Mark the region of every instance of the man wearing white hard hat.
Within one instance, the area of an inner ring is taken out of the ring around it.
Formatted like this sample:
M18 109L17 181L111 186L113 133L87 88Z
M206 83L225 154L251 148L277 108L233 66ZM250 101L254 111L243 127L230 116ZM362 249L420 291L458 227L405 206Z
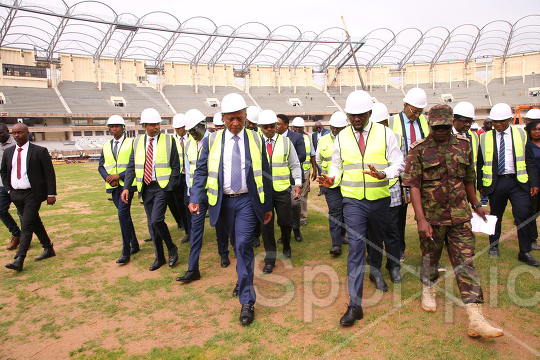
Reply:
M329 229L332 241L332 247L329 253L335 256L341 255L342 251L342 244L347 244L345 227L343 215L343 198L340 186L330 188L326 188L321 186L320 190L325 196L328 207ZM331 128L330 132L324 135L319 139L315 157L317 165L321 170L321 174L328 175L331 165L332 156L334 145L334 140L339 133L348 126L347 115L340 111L333 113L329 122Z
M480 147L477 164L477 185L481 195L489 195L491 214L497 216L497 221L494 235L489 236L490 246L489 255L499 257L499 241L501 233L501 224L508 200L511 201L513 214L517 228L519 247L518 260L532 266L539 266L538 261L530 254L532 241L531 237L529 220L530 198L538 193L539 187L538 170L530 142L523 129L509 126L513 118L513 112L509 105L501 102L492 107L489 116L492 120L494 129L480 135Z
M424 90L416 87L409 90L404 99L404 107L402 111L394 116L390 117L388 126L394 133L400 135L402 140L399 145L405 159L406 158L411 144L418 140L426 137L429 133L429 128L427 120L423 113L424 108L427 106L427 96ZM408 205L410 198L408 189L404 187L405 201L400 212L400 255L401 261L405 261L405 251L406 247L405 238L405 229Z
M256 296L253 284L254 254L252 245L253 235L257 222L269 223L272 215L272 186L267 158L259 135L253 131L244 129L246 118L246 102L240 94L233 93L225 96L221 102L221 110L226 130L213 133L203 141L203 146L195 171L189 208L192 214L199 212L200 200L205 192L208 198L210 225L215 226L217 222L221 221L235 249L237 264L238 283L232 293L238 295L242 306L239 319L242 324L247 325L253 321Z
M249 106L246 110L247 115L246 124L246 128L253 131L257 132L259 135L263 136L263 134L258 125L258 117L261 111L258 107L254 106Z
M185 233L184 239L183 237L180 243L185 243L189 242L189 238L191 223L191 214L187 208L189 202L186 201L187 194L186 177L185 150L185 145L189 138L185 125L185 115L180 113L175 115L173 118L173 128L175 129L175 133L174 137L177 141L177 148L179 153L180 171L180 179L179 183L174 190L174 194L169 203L169 207L172 213L175 218L180 217ZM173 213L173 207L178 214ZM171 206L174 201L175 206Z
M470 142L473 156L474 166L476 165L478 154L479 139L477 134L471 130L472 123L474 125L475 110L474 106L469 102L464 101L459 103L454 107L453 112L454 119L453 126L453 134L459 134L467 138Z
M404 161L394 133L383 125L369 121L373 106L371 96L366 91L354 91L347 97L345 111L352 126L339 133L335 140L331 167L328 176L323 174L318 178L322 187L335 187L340 185L343 198L343 209L349 242L349 253L347 266L348 280L348 290L350 297L349 307L339 322L344 326L350 326L363 317L362 305L363 283L365 268L365 245L367 228L370 228L371 246L381 250L386 227L390 203L389 180L398 177L404 168ZM383 291L389 290L379 269L381 264L370 264L370 280L375 283L377 289Z
M321 122L320 121L316 121L315 123L315 127L316 131L312 133L312 144L315 150L317 150L318 143L321 137L331 132L330 131L330 130L324 128ZM321 169L319 166L317 169L317 175L321 175ZM322 189L321 187L319 190L318 196L320 196L323 194Z
M126 170L132 150L133 139L129 138L125 135L125 121L120 115L113 115L107 120L107 125L113 138L104 144L102 150L99 161L98 170L105 182L106 192L112 195L113 202L117 209L123 245L121 256L115 263L122 264L127 264L130 260L130 256L140 251L130 211L132 199L137 187L133 186L129 189L128 202L124 203L120 198L123 188Z
M259 125L263 133L263 138L266 152L269 162L273 187L272 196L273 210L275 209L276 218L281 231L281 238L283 246L283 255L287 258L291 258L291 247L290 243L292 230L292 220L290 215L291 207L291 191L294 199L298 199L301 194L301 165L296 154L296 152L289 139L281 135L277 134L277 115L271 110L262 110L259 116ZM276 260L276 242L274 232L274 211L272 217L269 223L262 226L262 236L266 254L263 272L268 274L272 273ZM295 182L294 187L292 190L290 180L291 174Z
M540 172L540 109L534 108L527 112L525 120L526 124L525 129L530 140L536 162ZM532 250L540 250L540 247L537 242L538 234L538 229L536 221L540 213L540 208L539 195L531 197L531 203L530 216L535 220L531 222L531 238L533 241L531 245Z
M133 147L126 170L123 191L121 197L123 202L128 204L129 190L136 179L138 193L142 199L151 232L151 237L155 247L155 260L148 270L155 271L167 262L164 253L163 242L167 245L169 260L169 266L173 267L178 260L177 246L173 242L167 225L165 221L165 214L169 197L173 196L173 190L180 180L180 165L178 152L175 140L172 136L160 133L160 124L162 120L156 109L149 108L142 111L140 122L146 131L144 135L137 136L133 142Z
M215 114L213 118L213 124L216 131L223 130L225 127L224 122L223 124L222 116L221 112L219 112Z
M315 180L317 176L317 166L315 160L315 147L312 145L310 136L305 133L305 122L300 116L293 119L292 125L294 132L295 132L303 136L306 153L306 159L302 164L302 168L304 176L304 181L302 185L302 193L300 199L300 205L301 209L300 216L300 226L307 226L307 201L310 190L310 183L312 179Z

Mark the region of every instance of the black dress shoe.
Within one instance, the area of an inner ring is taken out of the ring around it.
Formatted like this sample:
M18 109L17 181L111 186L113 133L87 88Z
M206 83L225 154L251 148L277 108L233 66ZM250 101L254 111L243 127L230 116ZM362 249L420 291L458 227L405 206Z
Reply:
M198 271L190 271L188 270L185 274L184 276L178 277L177 276L176 281L187 283L200 279L200 272Z
M263 269L263 273L268 274L272 273L273 269L275 265L271 264L266 264Z
M302 235L299 228L298 229L294 229L293 227L293 231L295 239L297 242L301 242L303 239Z
M290 249L285 249L283 250L283 254L285 258L290 258L291 256L291 249L289 248Z
M333 255L341 255L342 253L342 251L341 246L333 246L329 253Z
M6 268L14 270L19 271L19 272L23 270L24 257L20 256L19 256L11 263L9 263L5 265Z
M158 269L163 265L166 263L165 259L160 259L162 260L156 259L152 265L151 265L149 269L150 271L154 271Z
M539 266L539 262L528 252L519 252L518 256L518 260L525 263L530 266Z
M282 244L282 240L280 237L277 241L277 244Z
M178 225L178 229L179 231L183 231L184 230L184 226L182 225Z
M386 292L388 291L388 287L384 280L382 274L377 271L372 273L370 271L369 280L376 284L376 289L380 291Z
M226 268L230 265L230 261L228 256L227 255L221 258L221 266L222 268Z
M340 324L344 326L351 326L355 324L356 320L361 320L363 317L363 311L361 307L353 307L349 306L347 310L340 320Z
M239 286L238 282L237 282L233 290L232 295L234 297L238 297L239 295Z
M402 277L400 273L400 269L397 267L395 267L389 270L391 282L395 284L403 282L402 281Z
M540 250L540 245L537 245L539 244L535 241L533 241L531 245L531 249L534 250Z
M253 239L253 247L260 247L261 243L260 244L260 239L261 238L257 237Z
M35 258L35 261L40 261L48 258L53 257L56 255L52 245L44 249L44 252L39 256Z
M169 266L172 267L175 265L178 260L178 256L177 247L176 245L172 245L174 246L170 249L169 250Z
M136 246L132 246L130 250L130 255L133 255L139 252L140 251L140 247L138 245Z
M303 226L307 226L308 225L307 220L301 220L300 225Z
M187 233L184 237L184 238L181 239L181 243L184 244L184 243L188 243L190 242L190 238L188 234Z
M144 239L144 242L151 242L152 240L151 236L150 238Z
M405 252L400 252L400 262L404 262L405 260Z
M498 257L500 256L498 247L491 247L489 250L489 255L493 257Z
M125 264L129 262L130 260L130 256L122 255L116 260L116 263L121 264Z
M254 318L254 306L250 304L243 304L241 310L239 319L242 324L244 325L248 325L253 322Z

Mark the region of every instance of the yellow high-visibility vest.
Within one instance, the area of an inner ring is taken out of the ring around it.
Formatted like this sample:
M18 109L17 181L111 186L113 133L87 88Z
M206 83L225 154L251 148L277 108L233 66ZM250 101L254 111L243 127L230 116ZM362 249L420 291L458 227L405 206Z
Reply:
M311 147L312 147L310 138L308 135L304 134L303 134L306 152L306 159L304 163L302 165L303 171L307 171L310 170L311 166Z
M401 137L401 142L398 143L400 148L403 146L404 139L403 138L404 136L403 131L403 127L401 119L401 112L390 117L389 120L388 126L393 132ZM428 121L422 113L418 118L420 126L425 138L429 133L429 128ZM408 144L409 147L412 144Z
M172 136L164 134L160 134L158 138L157 145L153 143L154 149L153 153L155 161L155 174L157 182L161 188L165 188L169 182L172 170L170 165L171 145L173 141ZM133 147L135 150L135 172L138 192L142 191L146 153L146 135L139 135L134 139Z
M103 145L104 165L105 170L111 175L115 174L119 174L125 171L127 167L132 150L133 146L133 139L125 137L124 140L119 149L117 158L115 161L114 157L111 144L113 143L114 139L107 142ZM115 188L119 186L123 187L124 183L120 178L118 181L118 186L112 187L108 182L106 185L106 189L111 189Z
M270 163L272 176L273 188L274 190L279 192L287 190L291 186L290 177L291 174L288 161L289 161L290 146L291 146L290 140L286 136L278 135L275 142L273 145L272 157L267 153Z
M190 184L190 189L193 185L194 174L198 160L200 155L201 149L198 148L197 140L190 136L186 142L185 147L185 153L187 157L189 162Z
M330 133L323 135L319 140L318 145L319 154L321 158L321 174L328 175L331 167L331 163L333 150L334 146L334 140Z

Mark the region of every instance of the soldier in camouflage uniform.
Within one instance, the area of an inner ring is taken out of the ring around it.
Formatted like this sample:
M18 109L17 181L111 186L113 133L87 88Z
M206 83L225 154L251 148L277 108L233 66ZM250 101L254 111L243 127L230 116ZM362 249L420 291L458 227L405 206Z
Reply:
M478 276L472 260L475 253L475 238L471 229L471 211L467 199L472 205L475 212L484 219L490 213L480 205L477 199L474 185L475 177L471 147L467 138L460 135L452 134L453 110L447 105L436 105L429 112L430 135L412 144L408 156L404 173L403 184L410 187L412 202L417 220L423 261L420 276L423 284L422 309L433 313L436 309L435 292L435 283L439 276L437 266L446 240L448 253L452 264L462 299L466 305L470 320L468 332L469 336L495 337L503 335L502 330L494 328L486 322L481 313L481 306L483 295Z

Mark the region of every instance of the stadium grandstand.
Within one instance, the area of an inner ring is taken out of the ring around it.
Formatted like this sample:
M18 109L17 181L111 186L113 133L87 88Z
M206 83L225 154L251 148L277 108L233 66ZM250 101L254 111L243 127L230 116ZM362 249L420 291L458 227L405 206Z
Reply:
M106 119L114 113L126 118L129 137L145 131L137 124L143 108L153 107L161 113L164 120L162 131L173 133L171 123L173 115L196 107L210 119L218 111L222 97L231 92L242 93L248 104L303 118L311 125L316 120L327 121L332 113L343 108L347 95L358 88L370 91L374 101L384 102L392 113L401 111L405 92L416 85L428 93L428 108L437 103L467 100L476 105L478 120L485 118L492 105L502 101L514 106L538 105L540 96L540 15L525 16L513 24L501 19L481 26L465 24L452 29L437 27L424 31L414 28L398 31L386 28L376 29L358 38L348 36L344 29L333 27L318 33L310 31L303 32L293 25L285 25L272 29L261 23L248 22L236 28L226 25L217 26L211 19L200 17L181 20L171 13L153 12L139 17L128 13L119 14L109 6L99 1L85 1L69 6L60 0L39 3L22 0L0 0L0 120L10 126L20 120L30 126L33 138L62 156L76 156L97 153L107 137Z

